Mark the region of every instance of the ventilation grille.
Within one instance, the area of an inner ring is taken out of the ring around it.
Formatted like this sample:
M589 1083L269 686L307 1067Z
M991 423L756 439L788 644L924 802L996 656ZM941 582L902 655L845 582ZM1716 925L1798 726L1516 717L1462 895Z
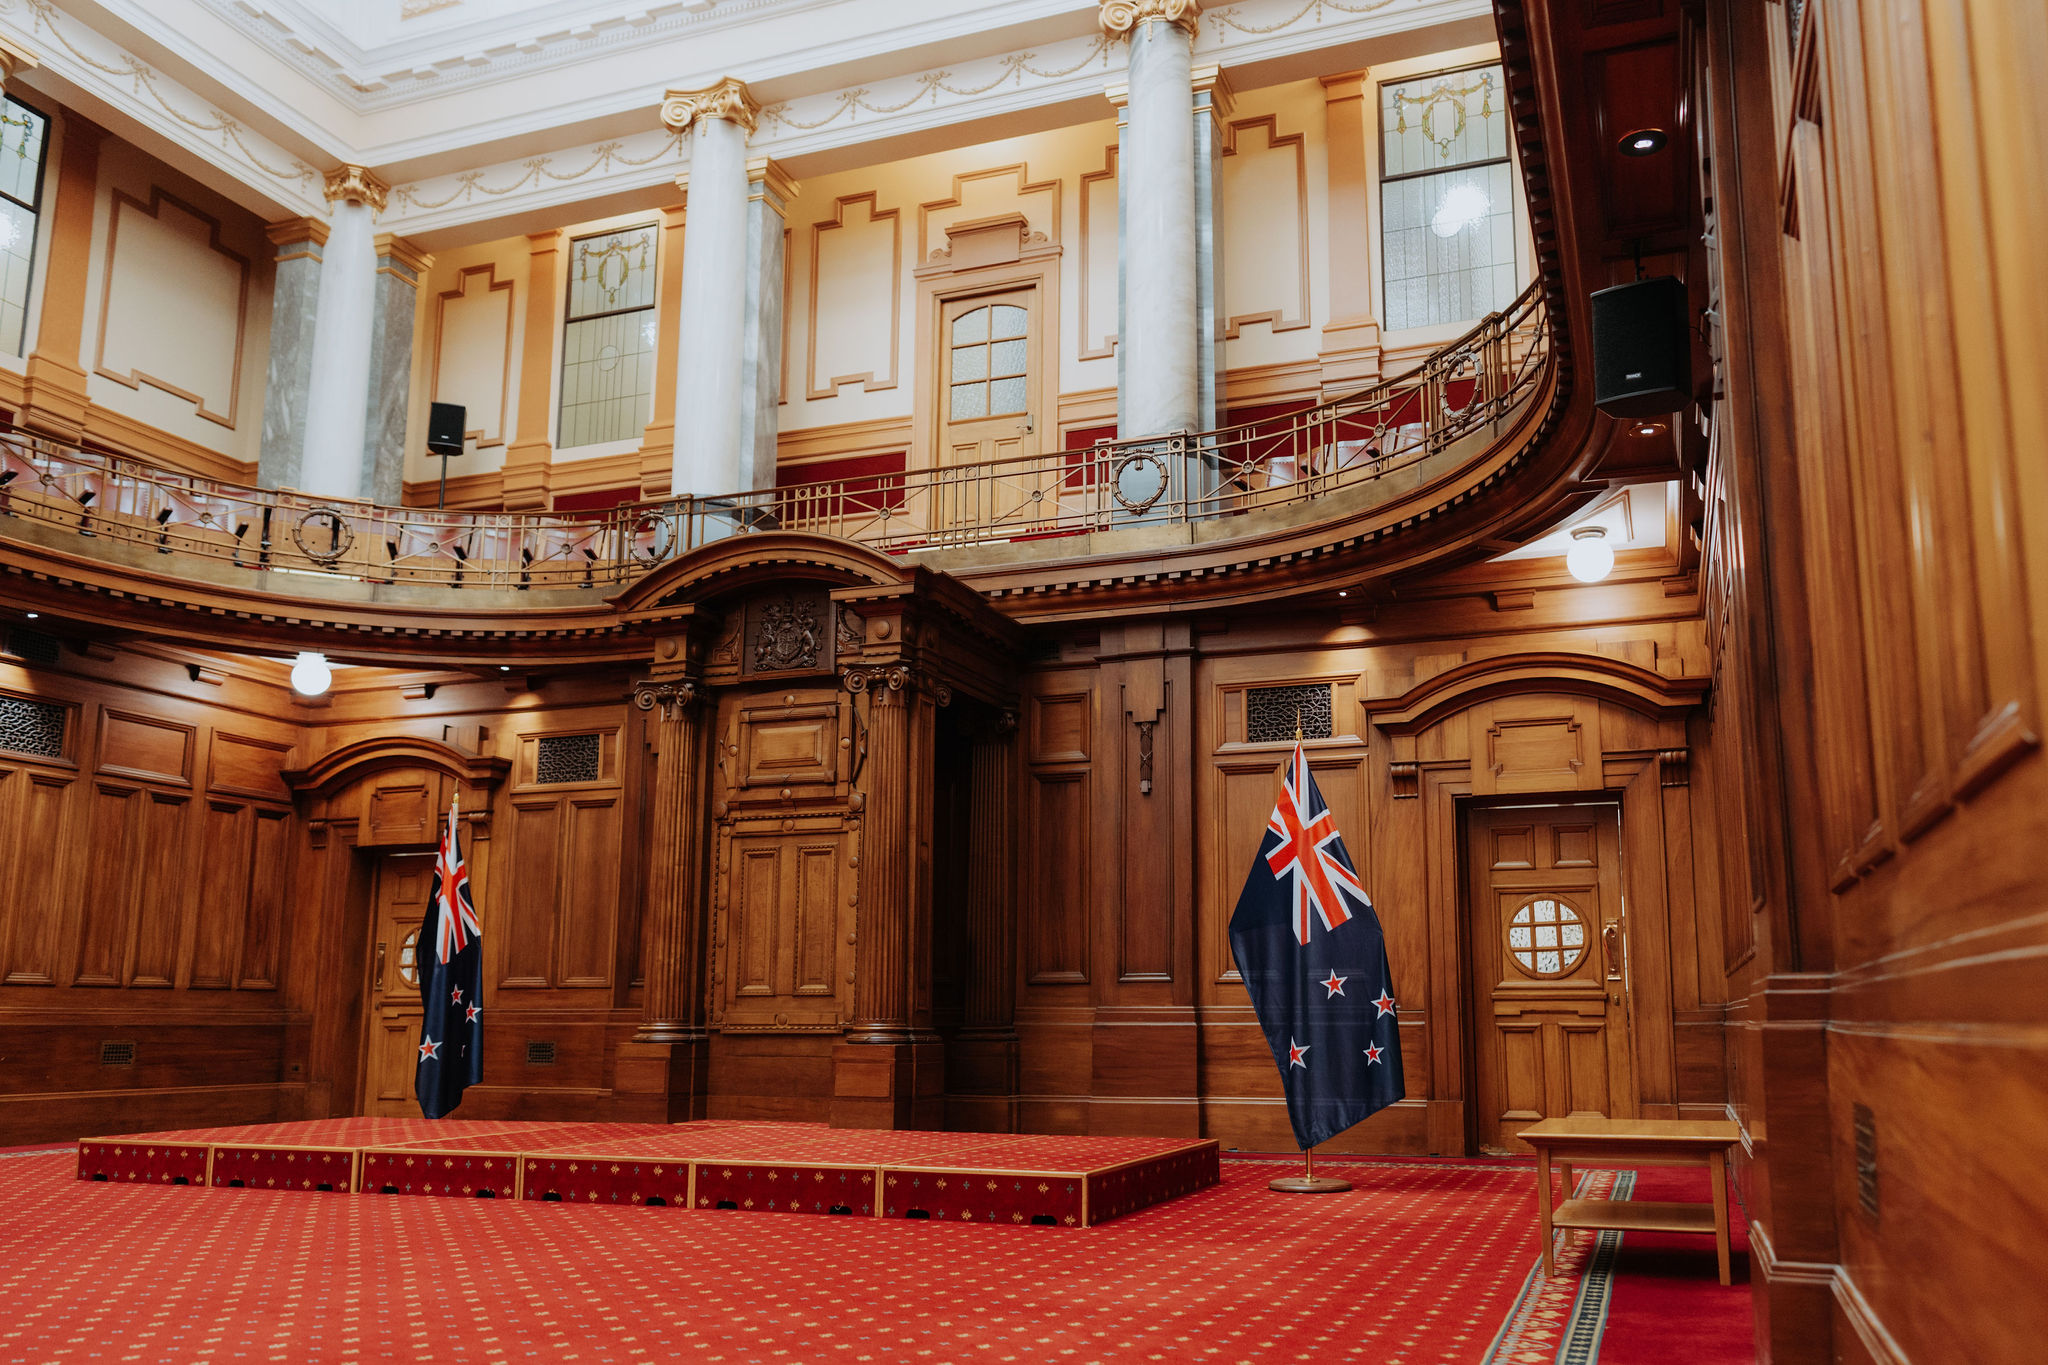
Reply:
M1290 743L1296 738L1297 724L1303 739L1327 739L1333 736L1332 685L1325 683L1247 689L1246 695L1246 740L1251 743Z
M1877 1143L1874 1114L1866 1105L1858 1104L1853 1107L1853 1125L1857 1191L1859 1207L1866 1216L1875 1221L1879 1215L1879 1181L1877 1163Z
M59 661L60 644L57 638L28 628L18 627L5 632L6 652L26 662L48 667L56 665Z
M529 1040L526 1044L526 1066L531 1067L553 1067L556 1063L556 1043L552 1041Z
M543 784L589 783L600 780L601 736L595 733L541 737L537 742L536 783Z
M136 1056L136 1044L132 1041L107 1040L101 1042L99 1051L100 1063L103 1067L128 1067L134 1064Z
M0 751L53 759L63 758L67 708L59 704L35 701L24 698L0 696Z

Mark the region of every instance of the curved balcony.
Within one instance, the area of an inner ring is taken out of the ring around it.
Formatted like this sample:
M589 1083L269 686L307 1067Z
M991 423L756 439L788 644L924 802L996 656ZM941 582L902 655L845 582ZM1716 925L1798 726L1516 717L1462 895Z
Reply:
M245 617L252 613L390 634L389 615L469 618L475 633L535 635L538 617L591 617L626 584L708 542L772 530L841 539L949 571L997 598L1072 583L1141 555L1174 576L1214 573L1219 551L1287 538L1286 556L1369 540L1382 528L1410 525L1471 494L1475 475L1495 476L1537 436L1560 396L1547 300L1541 282L1403 375L1281 418L1005 460L624 506L599 514L488 513L395 507L210 481L11 429L0 430L0 568L119 597ZM197 607L165 589L166 579L204 600Z

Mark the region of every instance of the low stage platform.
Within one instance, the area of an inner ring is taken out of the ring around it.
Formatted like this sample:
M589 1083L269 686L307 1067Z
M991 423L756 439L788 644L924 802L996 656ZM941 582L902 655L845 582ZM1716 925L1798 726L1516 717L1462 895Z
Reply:
M1218 1183L1219 1147L1215 1140L851 1130L808 1124L703 1121L675 1125L345 1118L90 1138L78 1142L79 1180L325 1192L659 1206L1066 1227L1090 1226Z

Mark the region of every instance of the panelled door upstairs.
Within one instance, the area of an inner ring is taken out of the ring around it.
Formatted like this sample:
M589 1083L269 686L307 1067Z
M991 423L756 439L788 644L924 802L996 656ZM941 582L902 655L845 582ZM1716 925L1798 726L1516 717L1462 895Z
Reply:
M1514 1134L1540 1119L1587 1112L1634 1118L1637 1092L1631 1061L1625 928L1621 896L1619 808L1611 803L1473 809L1468 820L1471 1013L1474 1054L1474 1143L1481 1151L1528 1151Z
M415 1067L422 1015L418 981L422 965L419 932L424 922L435 862L433 853L387 853L378 860L373 919L367 1022L367 1045L361 1113L373 1116L417 1116L419 1110L414 1093Z
M945 301L942 311L940 369L942 380L940 462L951 466L1037 454L1039 385L1042 369L1035 287Z

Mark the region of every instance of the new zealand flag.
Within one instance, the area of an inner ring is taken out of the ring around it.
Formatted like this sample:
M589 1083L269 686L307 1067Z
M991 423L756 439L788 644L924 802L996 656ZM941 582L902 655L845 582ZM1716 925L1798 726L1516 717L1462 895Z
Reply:
M426 1118L440 1119L459 1105L464 1087L481 1082L481 1001L482 955L481 932L460 847L456 808L451 807L447 830L441 842L417 955L424 1015L414 1089Z
M1283 1079L1295 1136L1305 1151L1405 1096L1395 1000L1382 930L1297 741L1276 806L1230 922L1232 950Z

